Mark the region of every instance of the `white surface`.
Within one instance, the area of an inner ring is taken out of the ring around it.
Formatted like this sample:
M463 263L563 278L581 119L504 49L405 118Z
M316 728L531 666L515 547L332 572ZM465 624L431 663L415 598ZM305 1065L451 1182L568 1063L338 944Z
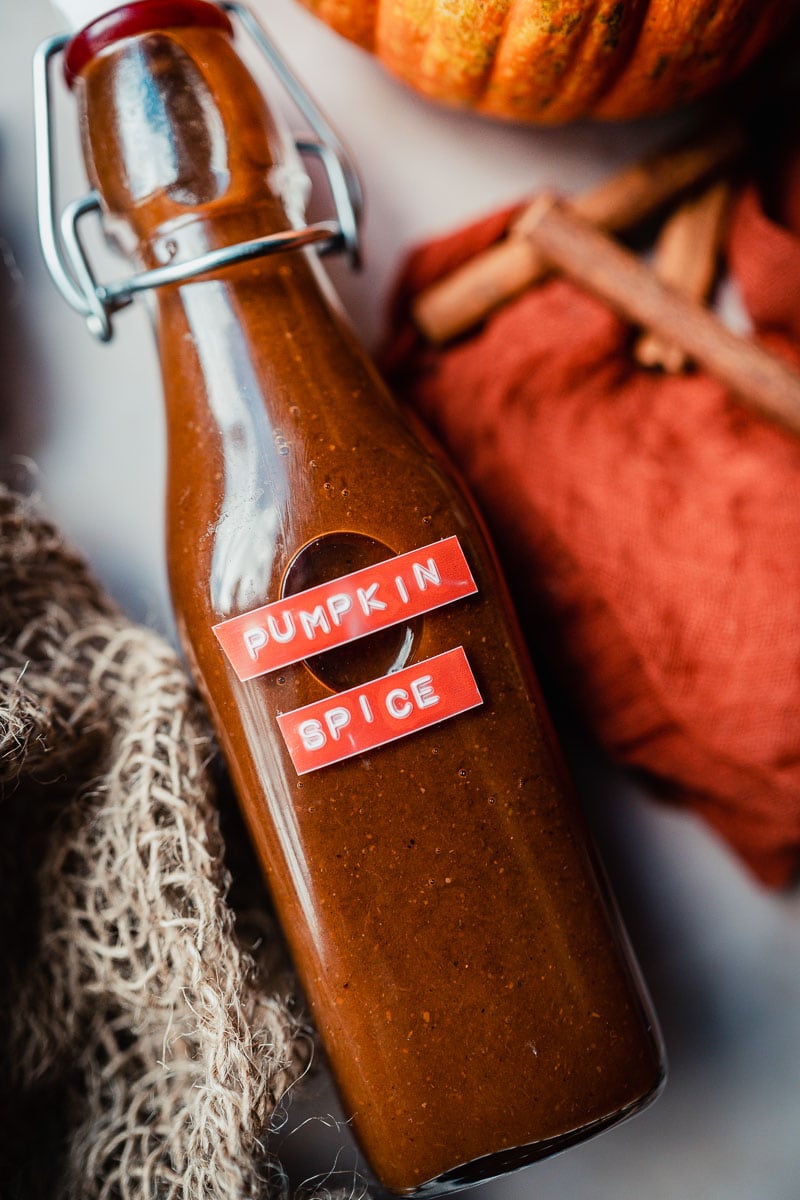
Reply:
M78 30L116 6L112 3L108 3L104 0L56 0L54 6L56 10L63 18L65 30Z
M721 846L696 822L653 804L634 787L574 750L571 754L662 1021L672 1068L665 1094L647 1113L595 1141L472 1194L502 1200L531 1195L540 1200L796 1200L800 1192L800 900L768 895L752 884ZM117 338L106 348L93 342L78 319L56 295L40 263L34 228L30 57L37 42L62 27L46 0L0 0L0 231L12 251L19 277L0 329L3 358L3 404L0 418L3 458L23 454L38 463L41 489L55 514L131 614L170 631L162 551L162 433L159 381L147 317L142 307L119 316ZM391 80L366 56L317 24L289 0L260 0L276 39L329 114L359 163L366 190L365 271L355 277L334 266L336 284L357 328L373 347L379 339L387 290L405 250L418 240L517 198L545 181L568 190L587 185L662 136L665 122L649 122L624 130L583 126L560 132L508 128L431 107ZM331 1166L339 1139L314 1126L284 1142L295 1179ZM74 137L67 137L62 162L65 199L82 188ZM66 132L72 114L66 99L58 108Z

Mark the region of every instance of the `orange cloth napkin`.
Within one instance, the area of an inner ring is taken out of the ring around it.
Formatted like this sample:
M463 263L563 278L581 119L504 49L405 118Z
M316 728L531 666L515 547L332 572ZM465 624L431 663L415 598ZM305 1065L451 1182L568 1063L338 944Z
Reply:
M651 774L665 795L699 812L731 844L760 880L775 887L791 883L800 866L800 441L750 414L707 374L663 378L636 367L630 355L631 331L602 305L565 281L554 279L503 308L475 334L441 350L423 345L408 322L408 303L415 293L502 235L511 213L501 213L413 253L400 280L385 365L398 395L419 412L460 466L489 522L535 653L555 671L599 741L614 759ZM782 179L781 224L767 217L755 187L742 195L729 229L728 262L759 335L770 347L800 362L800 168L793 166Z

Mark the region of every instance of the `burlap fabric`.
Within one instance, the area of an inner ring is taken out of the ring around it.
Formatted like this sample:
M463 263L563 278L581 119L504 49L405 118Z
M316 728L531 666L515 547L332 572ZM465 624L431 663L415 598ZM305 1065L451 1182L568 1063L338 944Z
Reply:
M0 1079L0 1196L157 1200L241 1200L274 1192L282 1184L280 1165L270 1159L265 1139L276 1104L306 1063L308 1040L288 998L270 919L264 904L235 919L209 771L214 749L201 709L172 650L150 631L131 625L102 593L84 564L32 505L3 489L0 493L0 760L2 839L0 843L0 1000L2 1012Z

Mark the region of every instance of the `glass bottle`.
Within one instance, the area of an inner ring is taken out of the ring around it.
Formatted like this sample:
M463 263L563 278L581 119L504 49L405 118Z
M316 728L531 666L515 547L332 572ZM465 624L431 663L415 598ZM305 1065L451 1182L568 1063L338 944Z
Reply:
M429 436L397 408L337 307L313 251L296 250L157 289L155 315L168 427L168 562L174 606L185 651L208 704L239 799L347 1111L375 1176L392 1191L425 1195L486 1179L566 1147L640 1109L658 1090L664 1067L653 1017L572 795L493 551L471 502ZM234 48L228 15L202 0L142 0L90 25L68 46L66 71L78 103L88 175L101 196L106 230L146 270L288 228L285 152L262 96Z

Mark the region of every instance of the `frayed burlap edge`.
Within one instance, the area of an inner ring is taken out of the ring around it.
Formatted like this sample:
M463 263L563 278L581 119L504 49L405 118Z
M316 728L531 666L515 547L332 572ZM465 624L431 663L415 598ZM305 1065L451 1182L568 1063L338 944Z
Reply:
M31 503L0 489L0 812L3 820L0 957L4 1027L3 1194L106 1200L237 1200L266 1195L281 1184L280 1166L271 1160L264 1140L275 1106L307 1062L307 1044L276 962L274 932L266 910L254 914L247 935L236 931L208 767L213 747L202 711L173 651L153 632L134 626L105 598L86 567Z

